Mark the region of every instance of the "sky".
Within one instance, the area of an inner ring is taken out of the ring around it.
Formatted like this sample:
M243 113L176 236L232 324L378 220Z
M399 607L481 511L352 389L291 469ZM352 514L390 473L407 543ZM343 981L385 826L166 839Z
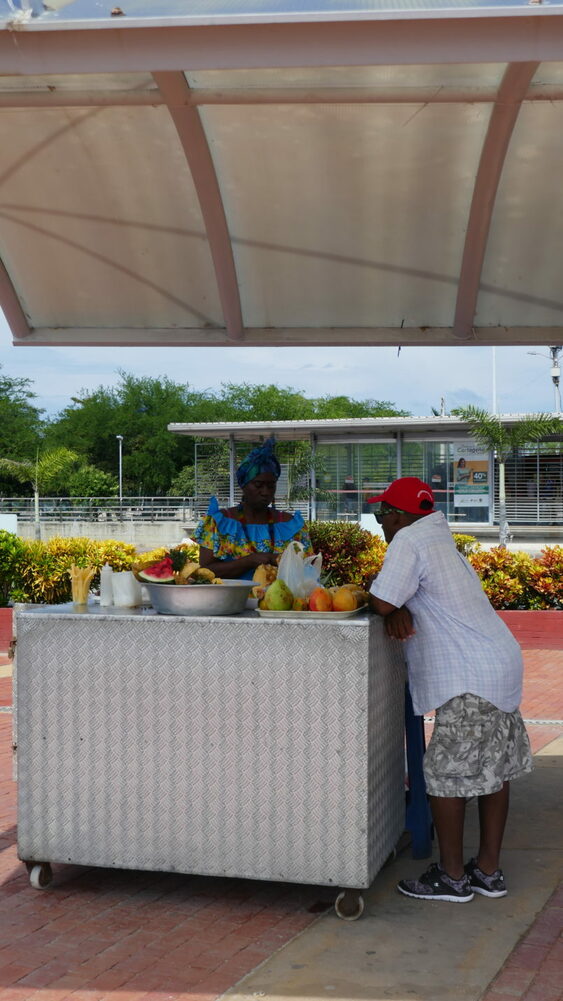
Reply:
M149 348L14 347L7 322L0 310L0 363L3 375L31 380L31 389L38 395L34 403L52 417L71 403L71 397L119 384L119 369L138 377L168 376L175 383L188 383L192 389L218 391L223 383L273 384L298 391L308 398L344 395L357 400L373 399L390 401L395 407L417 416L430 416L433 407L439 411L444 397L446 413L456 406L472 404L495 413L522 413L553 412L555 403L548 347L496 347L459 346L444 348L385 347L331 348Z

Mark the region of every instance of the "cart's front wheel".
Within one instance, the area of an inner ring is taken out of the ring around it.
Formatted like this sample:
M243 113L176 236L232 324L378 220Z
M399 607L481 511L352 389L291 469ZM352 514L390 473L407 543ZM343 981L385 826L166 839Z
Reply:
M365 904L363 896L359 891L348 889L341 892L337 897L335 901L335 910L338 917L344 920L351 921L359 919L363 913Z
M33 865L29 870L30 885L36 889L44 889L52 882L52 870L49 863L39 863Z

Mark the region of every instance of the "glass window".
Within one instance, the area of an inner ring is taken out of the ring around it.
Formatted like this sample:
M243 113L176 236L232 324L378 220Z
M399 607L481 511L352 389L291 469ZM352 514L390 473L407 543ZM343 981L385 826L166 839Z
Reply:
M320 445L317 451L322 469L317 478L319 496L317 502L317 519L324 520L359 521L362 514L372 512L366 498L384 489L396 476L397 448L394 442L349 443Z

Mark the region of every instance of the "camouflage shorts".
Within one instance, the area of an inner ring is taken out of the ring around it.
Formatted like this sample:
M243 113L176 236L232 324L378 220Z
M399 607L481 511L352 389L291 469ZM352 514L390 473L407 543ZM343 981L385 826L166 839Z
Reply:
M437 710L434 730L424 758L424 773L428 794L440 797L468 797L486 795L499 791L504 783L532 770L532 757L528 738L520 712L503 712L487 701L469 692L450 700Z

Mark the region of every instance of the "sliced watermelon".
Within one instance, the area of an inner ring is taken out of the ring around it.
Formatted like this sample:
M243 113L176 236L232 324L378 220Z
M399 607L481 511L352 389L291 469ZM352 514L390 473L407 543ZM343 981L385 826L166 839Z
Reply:
M172 562L170 558L166 557L161 561L138 571L138 577L148 582L157 583L174 583L175 579L172 569Z

